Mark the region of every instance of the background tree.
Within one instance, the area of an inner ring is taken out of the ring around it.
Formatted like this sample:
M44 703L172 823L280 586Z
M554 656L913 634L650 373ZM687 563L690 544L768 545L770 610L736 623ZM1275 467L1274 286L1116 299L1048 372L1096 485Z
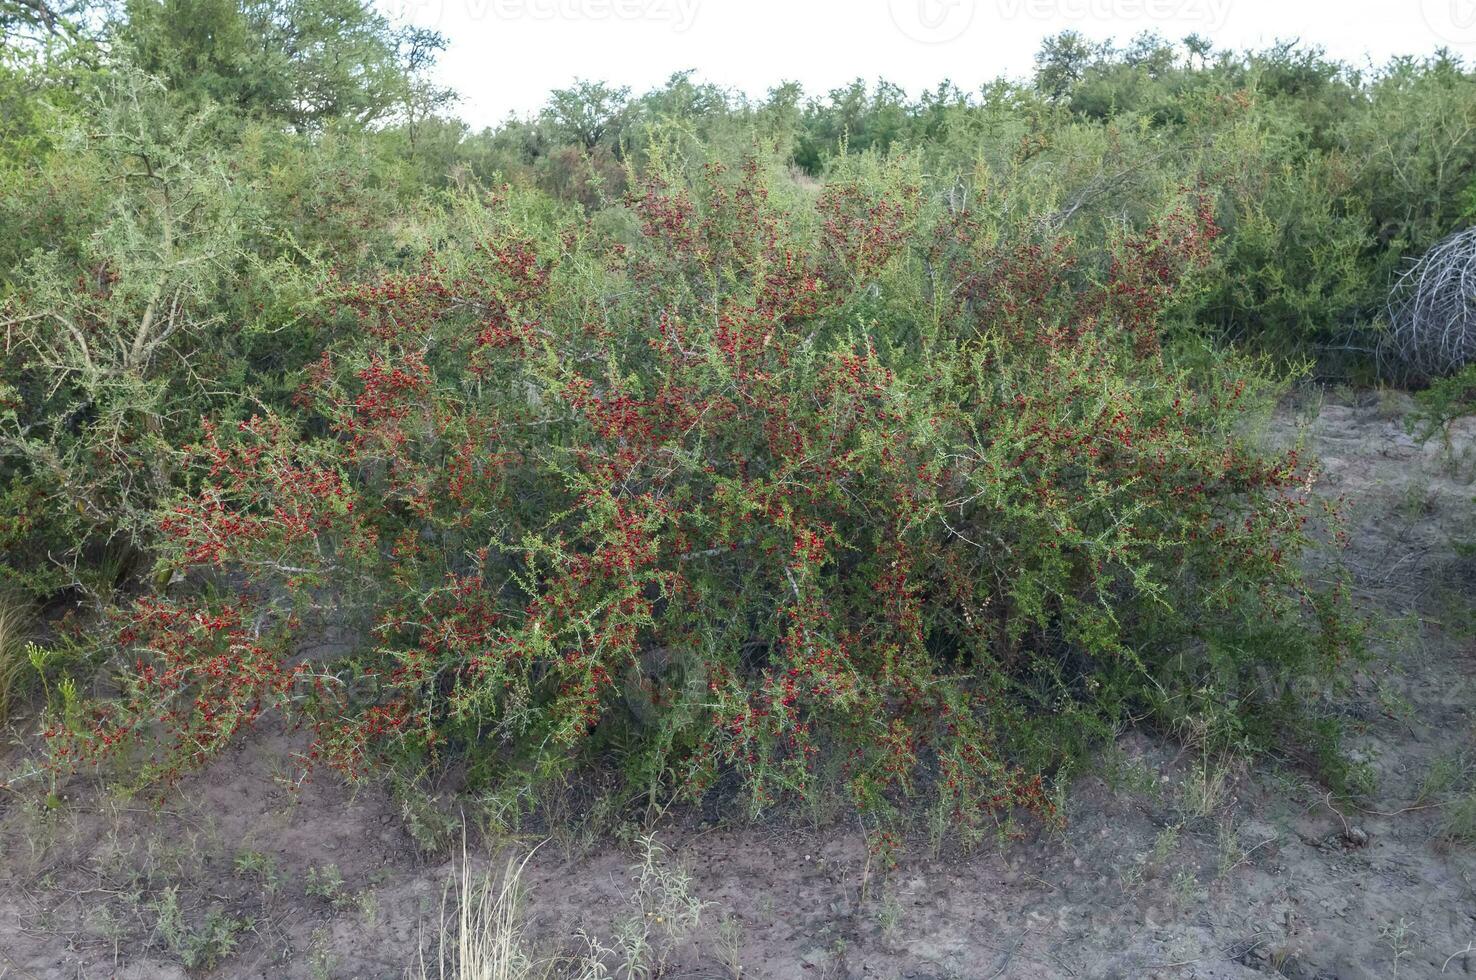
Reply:
M574 145L589 151L604 143L613 150L619 146L622 124L628 109L630 91L628 87L613 87L601 82L577 80L573 86L552 92L542 114L554 142Z
M423 117L428 96L431 105L444 105L445 93L427 88L422 75L445 42L436 32L396 27L362 0L130 0L119 37L134 65L163 79L171 91L195 101L213 100L255 116L282 120L300 131L313 131L340 120L365 125L390 119L413 104L418 117Z

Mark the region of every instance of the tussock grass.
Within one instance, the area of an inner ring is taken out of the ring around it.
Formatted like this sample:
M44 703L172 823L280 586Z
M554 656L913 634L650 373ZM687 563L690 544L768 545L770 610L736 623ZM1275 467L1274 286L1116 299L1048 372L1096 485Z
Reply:
M15 596L0 594L0 726L8 721L16 701L22 693L29 668L28 643L32 619L28 604Z
M480 872L474 870L463 843L459 869L448 882L443 895L435 964L426 965L423 951L418 965L408 973L409 980L543 980L556 976L554 962L538 960L523 931L523 889L522 874L536 847L520 858L510 857L500 877L490 869ZM559 970L556 975L576 980L592 980L603 975L596 965L579 966L575 973Z
M524 935L524 869L538 847L521 857L510 857L500 877L490 870L474 872L463 841L461 860L443 895L435 964L426 964L423 950L417 966L406 973L409 980L596 980L667 975L679 950L691 939L708 904L693 895L691 875L653 836L642 838L640 858L632 867L626 912L617 918L608 944L581 928L576 937L584 948L569 955L543 956ZM741 954L741 937L731 931L723 940L725 962L737 964Z

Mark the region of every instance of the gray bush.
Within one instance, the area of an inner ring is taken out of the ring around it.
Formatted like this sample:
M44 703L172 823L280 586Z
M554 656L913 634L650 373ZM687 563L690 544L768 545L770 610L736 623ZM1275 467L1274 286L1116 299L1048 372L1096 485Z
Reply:
M1426 380L1451 374L1476 361L1476 228L1470 228L1441 240L1399 277L1391 293L1389 305L1389 330L1380 347L1381 366L1413 380Z

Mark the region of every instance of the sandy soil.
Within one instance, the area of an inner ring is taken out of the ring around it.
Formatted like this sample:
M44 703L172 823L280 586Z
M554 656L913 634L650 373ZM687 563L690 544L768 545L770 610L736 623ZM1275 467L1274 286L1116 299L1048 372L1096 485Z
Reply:
M1376 623L1375 658L1338 698L1355 729L1354 751L1375 781L1362 806L1338 806L1295 765L1225 766L1143 732L1127 732L1105 751L1100 771L1072 787L1067 827L965 856L912 847L890 871L869 859L860 827L774 824L733 828L703 823L701 813L668 818L661 833L667 867L689 872L688 897L705 902L696 930L672 942L665 976L785 978L1291 977L1353 979L1476 975L1476 844L1448 833L1476 784L1476 560L1451 550L1452 535L1476 541L1476 426L1463 425L1449 444L1418 445L1404 433L1402 396L1318 396L1288 406L1266 432L1270 440L1305 438L1326 466L1325 492L1348 497L1357 600ZM286 737L267 733L238 748L162 802L118 799L80 781L49 811L17 792L0 793L0 980L25 977L402 977L434 930L452 860L422 853L412 832L431 834L425 814L407 816L385 788L348 789L325 777L294 789L284 785ZM632 911L634 847L628 834L585 835L577 821L535 852L524 871L530 932L548 950L575 946L580 929L608 943ZM181 960L223 953L214 967L187 969Z

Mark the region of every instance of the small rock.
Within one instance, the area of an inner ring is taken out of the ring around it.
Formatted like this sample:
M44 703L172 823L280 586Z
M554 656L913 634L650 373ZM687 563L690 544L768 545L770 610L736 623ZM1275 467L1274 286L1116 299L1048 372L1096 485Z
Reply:
M824 949L816 948L802 954L800 960L802 967L806 969L824 968L831 960L830 954Z

